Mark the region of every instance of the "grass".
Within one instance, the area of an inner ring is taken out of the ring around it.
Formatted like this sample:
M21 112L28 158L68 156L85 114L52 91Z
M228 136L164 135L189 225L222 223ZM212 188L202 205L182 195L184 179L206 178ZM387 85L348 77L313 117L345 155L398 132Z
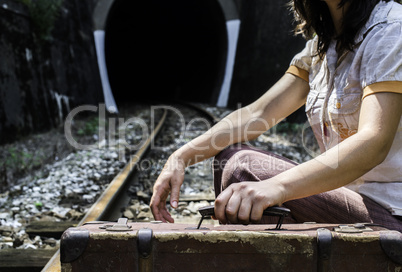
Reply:
M83 127L82 127L78 129L77 134L80 136L92 136L92 135L97 133L99 128L99 118L97 117L95 117L84 123Z
M8 155L5 159L4 161L0 162L0 168L13 168L18 169L22 172L40 167L42 164L44 157L44 155L39 153L35 153L33 154L29 152L23 150L19 150L13 147L9 147L7 151Z
M28 8L30 16L34 25L35 31L40 40L50 40L52 36L51 35L56 20L60 14L60 9L64 0L17 0L26 5Z

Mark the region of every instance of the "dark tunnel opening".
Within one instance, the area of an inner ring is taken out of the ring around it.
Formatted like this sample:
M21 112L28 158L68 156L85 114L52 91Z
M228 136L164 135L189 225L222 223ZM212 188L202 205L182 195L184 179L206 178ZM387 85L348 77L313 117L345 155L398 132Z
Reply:
M105 56L110 84L117 103L142 100L181 100L195 102L210 103L216 101L224 77L227 49L227 40L226 23L222 9L216 0L152 0L146 1L116 0L109 13L105 31Z

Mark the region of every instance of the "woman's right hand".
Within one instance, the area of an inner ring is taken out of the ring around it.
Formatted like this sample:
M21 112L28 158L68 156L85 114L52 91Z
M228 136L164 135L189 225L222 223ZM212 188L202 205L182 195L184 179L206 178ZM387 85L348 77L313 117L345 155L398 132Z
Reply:
M151 210L154 216L155 220L166 222L174 223L174 220L167 209L166 205L166 201L170 192L170 205L176 209L178 205L180 190L182 184L184 179L185 167L183 160L178 157L173 153L169 158L154 185L153 190L153 194L150 205L151 206Z

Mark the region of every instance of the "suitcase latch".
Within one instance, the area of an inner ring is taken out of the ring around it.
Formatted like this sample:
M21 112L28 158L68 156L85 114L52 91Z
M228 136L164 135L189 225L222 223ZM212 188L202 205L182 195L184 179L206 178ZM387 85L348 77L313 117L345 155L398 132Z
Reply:
M130 226L127 224L128 220L127 218L119 218L116 224L110 225L105 225L99 228L104 229L107 231L131 231L132 226Z
M356 223L358 224L348 225L339 225L339 226L334 228L334 231L340 233L360 233L373 231L374 230L368 227L364 224L362 223Z

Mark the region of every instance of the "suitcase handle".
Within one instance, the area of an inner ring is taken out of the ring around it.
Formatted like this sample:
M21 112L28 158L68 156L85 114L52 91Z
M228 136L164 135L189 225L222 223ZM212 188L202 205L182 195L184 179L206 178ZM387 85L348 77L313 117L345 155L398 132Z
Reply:
M279 219L277 224L275 228L275 230L279 230L281 228L283 221L284 217L289 216L287 215L291 212L288 208L276 206L271 206L273 207L269 207L263 211L263 215L268 216L279 216ZM197 229L200 229L203 220L208 217L216 215L215 214L214 209L214 205L212 205L208 206L202 207L198 210L202 217L201 218L198 224Z

